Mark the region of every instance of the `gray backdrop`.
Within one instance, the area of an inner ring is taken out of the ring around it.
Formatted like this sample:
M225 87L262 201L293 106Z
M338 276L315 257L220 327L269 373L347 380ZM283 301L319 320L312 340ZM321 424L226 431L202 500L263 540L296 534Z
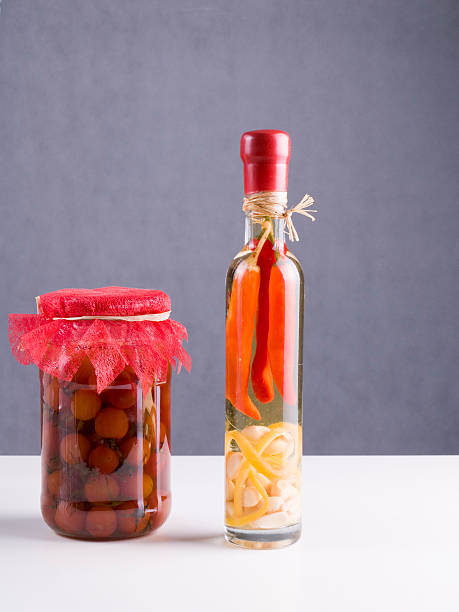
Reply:
M227 265L242 242L240 135L244 130L270 127L290 131L293 141L289 194L292 205L307 191L315 195L321 212L316 224L297 219L301 242L292 248L303 263L307 288L305 328L305 452L310 453L457 453L459 446L459 394L457 322L459 91L458 2L409 0L236 1L222 0L3 0L0 23L1 310L4 334L1 350L0 453L36 453L40 450L37 371L17 364L10 355L6 338L7 312L34 312L34 295L64 287L114 284L162 288L172 295L174 317L188 326L193 369L175 378L173 402L174 449L175 453L222 453L224 404L224 282Z

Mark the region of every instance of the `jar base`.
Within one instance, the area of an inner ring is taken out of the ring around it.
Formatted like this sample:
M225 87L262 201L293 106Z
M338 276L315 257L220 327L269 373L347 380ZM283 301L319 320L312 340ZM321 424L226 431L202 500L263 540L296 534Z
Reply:
M301 537L301 522L297 524L282 528L276 529L254 529L246 530L225 526L225 539L230 543L237 546L250 549L276 549L285 547L295 543Z
M74 534L62 531L54 527L50 527L58 536L70 539L91 542L100 542L117 541L141 538L141 537L145 537L153 533L155 529L125 535L121 534L105 537L94 537L89 535L83 534L82 535Z

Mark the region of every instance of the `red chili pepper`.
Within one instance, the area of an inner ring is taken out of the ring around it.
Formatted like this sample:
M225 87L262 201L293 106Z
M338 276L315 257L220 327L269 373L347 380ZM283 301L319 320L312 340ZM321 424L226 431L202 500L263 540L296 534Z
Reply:
M269 319L268 350L269 360L275 384L286 403L292 405L296 404L297 400L296 366L297 304L296 292L297 288L297 283L289 261L284 264L281 256L271 270L269 289Z
M251 378L253 391L257 399L263 403L268 403L272 401L274 397L274 389L273 378L268 357L269 302L269 285L271 268L275 260L271 242L267 239L262 248L257 261L260 268L260 285L258 301L258 308L256 328L256 350L252 365Z
M253 339L260 281L260 269L256 264L250 263L250 256L245 264L240 264L234 275L231 294L226 323L226 397L237 410L258 421L261 417L259 411L248 395L248 391Z

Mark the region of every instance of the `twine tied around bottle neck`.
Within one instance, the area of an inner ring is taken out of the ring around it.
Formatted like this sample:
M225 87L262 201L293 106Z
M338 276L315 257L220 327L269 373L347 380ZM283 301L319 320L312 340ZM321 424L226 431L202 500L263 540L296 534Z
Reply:
M318 211L309 208L314 204L314 198L307 193L298 204L287 210L287 192L263 191L248 195L243 198L243 204L242 209L245 213L255 217L264 217L283 218L286 222L288 236L291 241L299 241L299 237L292 220L292 214L297 213L307 217L315 222L315 217L310 213L317 213Z

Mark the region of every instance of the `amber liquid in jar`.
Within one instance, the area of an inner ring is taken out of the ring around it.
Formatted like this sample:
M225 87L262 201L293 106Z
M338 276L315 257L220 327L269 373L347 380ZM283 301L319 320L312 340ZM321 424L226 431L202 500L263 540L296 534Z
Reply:
M284 239L284 219L255 219L248 217L246 221L246 245L229 266L226 285L227 309L226 438L225 442L226 486L225 535L230 542L249 548L273 548L287 545L297 540L301 532L302 381L302 359L304 295L303 274L298 260L287 250ZM269 233L261 249L257 249L267 229Z
M128 366L101 394L97 394L95 372L86 358L71 383L40 371L42 454L42 487L41 504L42 514L47 524L59 534L78 538L102 540L134 537L146 534L159 527L166 519L170 510L170 368L165 382L153 386L144 398L136 374Z

